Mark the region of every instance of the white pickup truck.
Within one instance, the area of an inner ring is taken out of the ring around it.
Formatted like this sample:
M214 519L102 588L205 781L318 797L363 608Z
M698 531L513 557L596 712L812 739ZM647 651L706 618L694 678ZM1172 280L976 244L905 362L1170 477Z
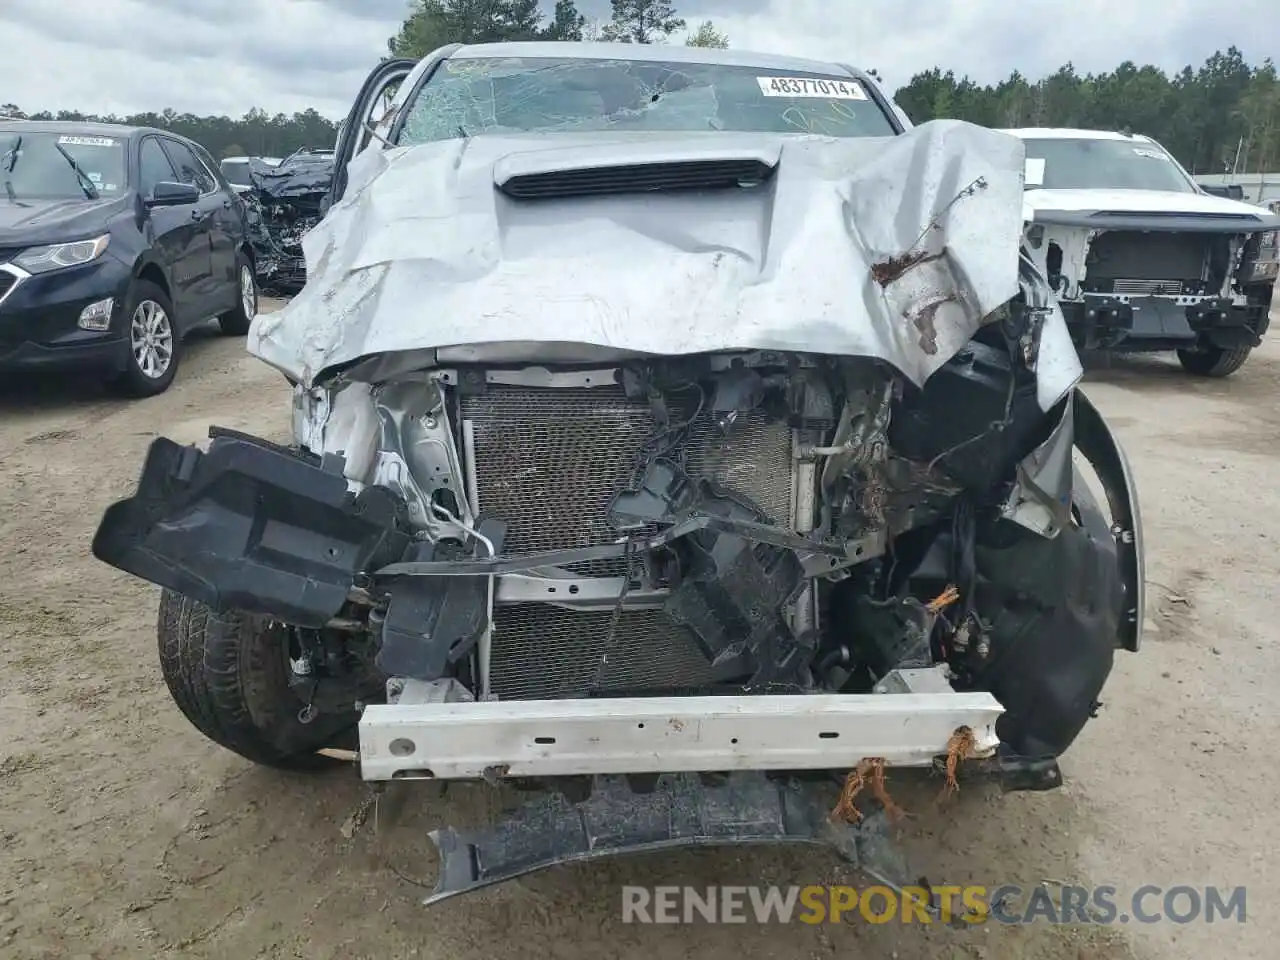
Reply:
M1157 141L1145 136L1106 131L1032 128L1008 130L1026 144L1024 215L1029 251L1051 282L1078 348L1129 351L1176 351L1184 368L1195 375L1224 377L1239 369L1265 332L1277 271L1277 233L1280 217L1261 207L1208 193Z

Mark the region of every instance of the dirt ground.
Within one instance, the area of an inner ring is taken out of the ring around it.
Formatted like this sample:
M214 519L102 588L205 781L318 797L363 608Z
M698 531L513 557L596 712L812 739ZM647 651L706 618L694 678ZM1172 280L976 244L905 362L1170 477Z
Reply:
M92 560L88 545L104 506L132 491L147 443L158 434L196 442L211 423L285 437L288 386L235 341L208 335L190 342L176 384L163 396L132 404L109 398L89 382L9 383L0 388L0 945L4 958L189 956L235 958L697 957L701 960L828 956L1066 960L1274 956L1279 927L1273 907L1280 882L1276 805L1280 671L1275 574L1280 567L1280 342L1273 338L1235 377L1219 382L1193 381L1166 359L1126 361L1090 371L1087 389L1122 437L1137 473L1148 540L1148 629L1141 655L1120 654L1101 712L1065 759L1066 786L1051 794L1005 796L975 785L942 810L927 795L902 797L915 812L903 836L920 869L932 882L1110 884L1129 892L1143 884L1248 886L1247 924L947 929L853 922L832 926L636 926L620 922L620 885L858 882L830 855L801 850L701 851L564 868L426 909L417 902L433 882L434 856L425 832L442 821L470 821L491 802L479 789L453 788L445 798L423 785L397 784L377 801L349 769L303 778L256 768L202 739L172 705L158 671L154 628L157 591Z

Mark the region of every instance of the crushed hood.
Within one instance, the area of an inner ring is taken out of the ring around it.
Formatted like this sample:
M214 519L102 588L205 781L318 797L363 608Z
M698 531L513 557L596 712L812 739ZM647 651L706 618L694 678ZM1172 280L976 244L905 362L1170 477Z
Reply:
M264 201L282 203L302 201L311 202L318 210L319 200L328 193L332 181L334 166L333 160L326 156L304 156L273 165L268 164L257 158L250 158L248 176L251 187L259 193Z
M255 319L249 338L250 351L309 387L345 370L376 379L376 371L442 362L607 362L623 357L756 349L880 357L919 385L967 343L985 316L1017 294L1024 145L1011 136L957 121L933 121L894 138L845 139L717 133L663 135L607 133L475 137L389 150L373 145L349 164L347 194L304 239L309 282L287 308ZM1041 341L1041 403L1056 401L1079 377L1079 364L1056 310ZM743 186L716 181L739 169ZM641 181L648 192L616 192Z

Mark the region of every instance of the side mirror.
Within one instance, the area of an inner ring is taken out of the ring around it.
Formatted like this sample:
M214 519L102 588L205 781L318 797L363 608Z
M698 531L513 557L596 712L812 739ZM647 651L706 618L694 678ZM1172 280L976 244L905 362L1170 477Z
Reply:
M146 202L147 206L154 207L186 205L197 202L200 197L200 190L196 185L176 182L159 182L154 187L151 195Z

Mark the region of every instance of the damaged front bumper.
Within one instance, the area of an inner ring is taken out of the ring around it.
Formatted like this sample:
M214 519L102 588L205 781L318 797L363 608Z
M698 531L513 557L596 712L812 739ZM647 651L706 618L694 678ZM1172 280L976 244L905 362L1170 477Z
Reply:
M1258 346L1269 325L1269 304L1241 297L1147 296L1089 293L1076 300L1059 300L1074 342L1085 347L1124 345L1138 349L1163 349L1170 345L1182 345L1201 338L1216 347Z
M360 723L361 765L365 779L550 777L663 772L850 768L866 757L882 758L888 765L927 766L946 751L949 738L961 727L973 732L972 756L989 756L999 744L994 728L1003 708L989 693L956 693L939 669L896 671L881 695L848 695L653 697L459 703L446 696L398 696L397 702L366 706ZM217 430L207 453L160 438L153 443L136 496L109 507L92 547L96 558L202 602L215 610L238 609L318 630L335 619L352 596L386 578L443 579L467 594L458 597L459 617L482 613L486 577L621 552L609 547L505 559L411 561L413 537L403 505L377 486L351 497L338 460L330 465L251 437ZM393 622L403 591L393 593L386 620ZM784 539L787 533L769 527L759 534ZM701 518L700 525L729 522L721 518Z
M428 903L564 862L687 846L792 842L826 845L886 884L912 884L873 814L853 826L832 819L832 771L856 770L869 759L890 767L954 772L955 759L964 759L962 776L994 776L1008 789L1052 789L1062 782L1055 758L1083 722L1080 691L1095 691L1110 666L1110 643L1136 651L1143 622L1141 526L1129 468L1103 420L1080 392L1056 431L1020 470L1010 518L1031 531L1031 546L1064 541L1048 537L1059 512L1030 510L1036 494L1061 489L1071 442L1095 467L1108 495L1115 545L1126 598L1118 636L1081 614L999 626L1021 637L1009 656L1016 665L988 691L957 692L944 665L893 669L867 693L753 693L753 685L719 695L611 695L541 700L491 700L454 680L411 680L412 671L388 671L388 703L364 706L359 723L359 763L364 780L483 780L492 784L532 782L553 788L498 824L470 833L445 828L432 835L441 853L440 882ZM97 559L220 610L239 609L318 631L345 617L350 605L378 599L383 655L447 655L453 663L471 659L482 641L487 603L549 603L547 568L618 557L697 530L730 530L789 549L805 570L829 568L883 551L883 541L834 546L729 515L685 518L664 531L623 543L514 556L502 554L502 531L491 531L495 556L434 553L422 539L403 498L376 484L352 494L341 456L316 456L217 428L206 452L161 438L152 444L136 495L109 507L92 545ZM556 580L559 595L607 609L617 601L617 584L604 577ZM1047 555L1045 578L1081 578L1062 610L1080 611L1091 582L1066 549ZM1048 723L1001 729L1034 709ZM423 645L424 635L457 636L455 646ZM563 795L587 782L590 797L574 802ZM1015 543L1009 570L1028 569ZM422 590L438 591L431 605L417 606ZM415 664L439 677L439 664Z
M1004 708L988 693L956 693L942 676L914 681L927 692L854 695L799 695L621 698L465 703L404 703L366 706L360 721L360 766L365 780L418 779L500 779L711 771L852 769L868 757L881 758L887 766L927 767L946 753L949 740L962 727L973 733L972 757L992 756L999 744L994 725ZM936 671L899 671L929 675Z
M855 824L831 815L839 790L829 778L797 776L779 777L744 771L720 775L668 774L642 781L622 776L598 776L587 782L588 795L575 800L562 791L546 792L503 816L497 823L465 831L448 826L429 833L440 857L436 885L423 902L428 905L555 866L623 855L654 853L684 848L792 844L818 846L832 850L854 870L903 894L909 890L934 919L944 915L927 881L910 868L906 858L892 838L886 809L869 807ZM1057 767L1052 760L1029 763L996 755L965 766L969 777L988 777L1008 789L1049 789L1061 782Z

